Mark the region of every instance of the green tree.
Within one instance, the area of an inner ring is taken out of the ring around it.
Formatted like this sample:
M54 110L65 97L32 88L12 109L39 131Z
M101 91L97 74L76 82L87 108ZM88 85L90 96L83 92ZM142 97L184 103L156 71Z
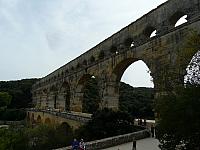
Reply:
M176 92L169 94L165 96L162 96L157 103L157 109L160 116L160 120L159 118L157 129L158 127L158 137L161 143L161 145L162 149L173 150L179 145L184 144L187 149L200 149L199 143L200 135L200 108L199 110L200 102L200 87L193 86L189 86L186 88L182 87L177 89Z
M154 111L153 113L154 105L154 89L152 88L146 88L144 87L136 88L122 82L120 84L120 91L119 104L119 108L122 112L123 111L130 113L133 116L139 118L155 119L154 118Z
M23 108L30 107L31 101L31 89L32 85L39 79L21 79L23 80L11 81L0 81L0 91L9 93L12 97L12 101L11 102L8 106L8 108L14 109L15 108Z
M6 92L0 92L0 108L4 108L8 106L11 102L12 96L10 95Z
M76 132L76 137L81 138L85 137L84 138L84 139L89 141L94 140L105 138L128 133L133 132L139 130L133 124L133 118L127 113L118 111L118 112L113 111L108 109L103 109L105 110L98 111L92 116L92 120L90 121L85 125L81 127Z
M83 112L91 113L95 113L98 110L99 106L100 99L99 90L98 84L96 79L94 78L90 78L85 84L84 88L83 103Z
M22 128L14 126L9 128L10 129L0 129L0 150L46 150L53 149L66 146L69 145L72 140L73 135L72 130L69 126L70 125L63 124L57 127L56 127L44 125L40 125L32 129L33 128Z
M19 129L15 127L11 127L13 128L5 129L0 129L0 150L28 150L28 142L26 134L25 134L23 129Z

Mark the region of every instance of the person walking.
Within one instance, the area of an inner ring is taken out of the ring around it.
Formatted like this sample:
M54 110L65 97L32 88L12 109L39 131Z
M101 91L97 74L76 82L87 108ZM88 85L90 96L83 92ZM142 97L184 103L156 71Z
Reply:
M133 139L133 145L132 150L136 150L136 141L134 137Z
M154 137L155 135L155 128L152 124L151 126L151 136Z
M83 139L81 139L79 143L79 149L81 150L85 150L85 144Z
M76 139L75 137L72 143L72 150L79 150L79 143Z

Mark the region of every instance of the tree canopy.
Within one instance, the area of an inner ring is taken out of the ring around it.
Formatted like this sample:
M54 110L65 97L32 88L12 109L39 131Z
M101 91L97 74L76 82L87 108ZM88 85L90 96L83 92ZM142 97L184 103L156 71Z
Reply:
M0 81L0 92L5 92L9 93L12 97L12 101L11 102L8 106L8 108L25 108L29 106L31 102L31 91L32 85L39 79L22 79L24 80L10 81Z
M160 116L160 118L158 122L158 135L157 135L161 143L162 150L163 149L174 150L177 146L178 145L184 144L187 149L194 149L197 147L199 148L200 130L199 125L200 127L200 108L199 110L200 102L200 86L198 87L190 86L186 88L179 88L176 90L176 94L174 93L169 94L160 98L157 104L157 109Z
M103 109L105 110L98 111L92 116L92 120L90 121L85 125L79 128L76 132L76 137L82 138L83 136L86 141L88 141L95 140L105 138L123 134L125 134L136 131L141 130L141 128L138 128L134 126L134 118L129 114L125 112L117 111L117 112L107 109Z
M148 88L142 87L136 88L122 82L120 84L120 91L119 104L119 108L122 112L123 111L130 113L133 116L139 118L154 119L154 89L152 88Z
M0 92L0 108L5 107L7 107L11 102L12 97L13 96L9 95L9 93L5 92Z

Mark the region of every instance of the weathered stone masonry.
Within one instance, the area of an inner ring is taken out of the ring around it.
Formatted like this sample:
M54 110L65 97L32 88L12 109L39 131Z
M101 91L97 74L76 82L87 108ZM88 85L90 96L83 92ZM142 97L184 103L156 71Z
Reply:
M178 53L184 46L184 42L193 29L199 33L200 32L200 0L169 0L158 7L127 26L103 41L78 57L40 80L40 81L33 85L32 91L33 95L33 100L38 108L54 108L62 110L60 111L67 110L82 112L83 87L84 83L88 78L94 76L98 80L98 84L100 88L101 101L99 105L102 108L106 107L114 110L118 110L119 88L119 83L122 76L127 67L138 60L143 60L151 70L151 74L154 80L156 95L163 93L169 85L164 81L168 80L167 75L163 75L163 72L173 72L173 68L180 66L176 60ZM183 77L184 71L180 69L179 72L174 73L175 77L169 83L171 87L181 79L182 81ZM175 24L179 18L184 15L187 15L187 23L181 25L175 28ZM150 37L151 33L156 29L156 36L151 38Z

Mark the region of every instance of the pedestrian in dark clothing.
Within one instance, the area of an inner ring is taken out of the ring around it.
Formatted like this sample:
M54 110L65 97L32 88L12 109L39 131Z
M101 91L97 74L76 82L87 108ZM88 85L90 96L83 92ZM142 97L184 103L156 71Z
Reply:
M136 150L136 141L137 140L133 139L133 145L132 150Z
M151 136L154 137L155 136L154 131L155 133L155 128L152 124L151 126Z
M144 126L146 126L147 125L146 120L145 118L144 120Z
M72 150L79 150L79 143L75 138L74 141L72 143Z

